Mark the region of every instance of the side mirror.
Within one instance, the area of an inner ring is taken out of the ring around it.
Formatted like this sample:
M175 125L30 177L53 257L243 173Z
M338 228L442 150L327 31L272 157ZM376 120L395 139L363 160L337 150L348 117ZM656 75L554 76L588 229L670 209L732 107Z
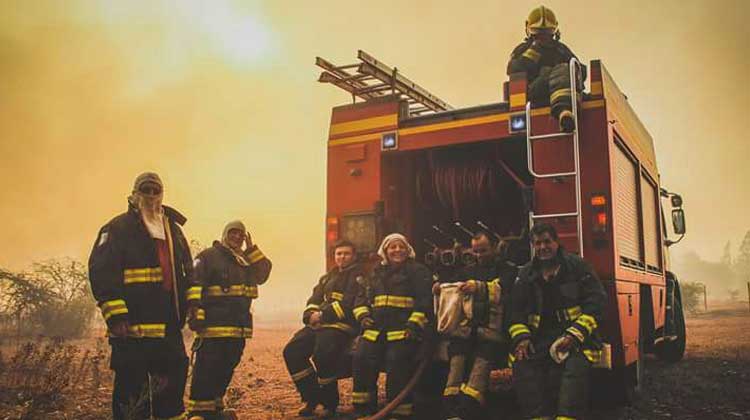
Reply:
M671 197L671 201L672 207L678 208L682 206L683 202L681 196L677 194L673 194Z
M684 235L686 231L685 215L683 209L672 209L672 220L674 232L679 235Z

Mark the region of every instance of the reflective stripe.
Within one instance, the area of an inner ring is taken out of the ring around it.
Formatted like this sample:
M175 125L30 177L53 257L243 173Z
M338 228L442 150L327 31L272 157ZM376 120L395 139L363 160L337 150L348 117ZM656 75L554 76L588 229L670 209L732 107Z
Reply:
M380 332L381 331L367 329L369 330L365 330L363 334L362 333L363 338L369 340L367 341L376 342L379 336Z
M516 360L514 354L511 352L509 352L508 357L508 363L509 367L512 367Z
M410 404L402 404L397 406L392 412L392 414L398 415L407 416L411 415L413 411L413 404L409 403Z
M128 337L137 338L161 338L165 337L166 333L166 324L132 324L128 326Z
M551 95L550 98L550 102L553 103L564 97L570 97L571 95L571 89L569 88L562 88L564 89L559 89L554 91Z
M459 394L460 388L457 386L450 386L446 387L443 393L444 396L454 396Z
M598 363L602 358L603 353L602 350L584 349L583 352L586 358L592 363Z
M159 283L163 280L161 267L155 267L151 268L146 268L124 269L123 274L124 278L123 283L127 285L129 284L144 283Z
M345 313L343 309L338 301L334 301L331 306L336 314L337 317L341 320L345 319Z
M183 420L187 418L187 413L184 412L176 416L166 418L158 417L154 417L154 420Z
M558 416L554 419L557 420L575 420L577 419L573 417L563 416Z
M312 310L316 310L316 311L320 309L319 305L315 304L308 304L305 309L304 311Z
M197 335L202 338L251 338L253 332L252 328L238 327L230 327L215 326L211 327L207 327L199 331Z
M590 315L586 314L582 314L576 319L575 323L585 328L589 334L598 327L597 323L594 317Z
M248 258L251 264L253 264L265 258L264 254L258 249L257 248L249 254Z
M323 324L322 323L321 328L332 328L340 330L346 332L351 333L355 332L354 328L350 325L345 323L335 322L337 323L329 323Z
M540 324L541 320L541 316L538 314L532 314L528 316L528 323L530 327L534 328L538 328Z
M258 298L258 290L257 286L251 285L233 285L225 289L220 286L210 286L205 288L204 292L206 297L239 297Z
M186 407L187 411L216 411L216 405L215 400L188 400Z
M353 312L355 319L359 320L361 317L370 313L369 308L366 306L361 306L354 308L352 312Z
M128 310L126 304L126 302L122 299L116 299L108 301L100 303L100 308L105 321L113 316L123 314L127 314Z
M483 403L483 396L481 392L471 387L466 384L462 384L460 389L462 393L466 395L471 397L481 403Z
M578 341L582 343L585 339L585 337L581 331L575 326L572 326L568 328L567 327L566 332L574 336Z
M488 288L488 298L490 303L499 304L500 302L500 295L501 293L500 278L493 279L487 286Z
M406 296L382 295L378 295L380 296L375 296L374 300L373 307L384 307L407 308L412 308L414 305L414 298Z
M223 397L217 397L215 400L216 410L219 411L223 410L225 406L223 399Z
M311 375L315 372L313 368L312 367L308 367L302 371L292 374L291 373L291 377L294 382L298 382L303 379Z
M407 322L412 322L418 325L422 328L424 328L427 321L426 315L422 312L419 312L416 311L412 312L410 317Z
M540 60L541 56L541 54L533 49L529 48L521 55L524 57L536 63Z
M331 299L338 301L339 301L343 300L344 296L344 294L339 292L332 292L330 296L331 296Z
M582 310L580 306L576 306L568 308L557 311L558 321L566 320L575 320L582 314Z
M396 331L388 331L386 337L388 342L389 341L397 341L402 340L406 338L406 331L404 330L400 330Z
M370 400L370 393L368 392L352 392L351 395L353 404L365 404L369 402Z
M196 309L195 318L197 320L205 320L206 316L205 310L201 308L200 307L197 311Z
M200 300L202 291L202 286L193 286L189 288L188 287L186 294L186 299L189 300Z
M318 378L318 384L321 385L327 385L333 383L334 383L337 381L337 377L333 376L335 377L327 378Z
M529 329L526 325L522 324L514 324L509 328L509 332L512 339L522 334L530 334L530 330Z

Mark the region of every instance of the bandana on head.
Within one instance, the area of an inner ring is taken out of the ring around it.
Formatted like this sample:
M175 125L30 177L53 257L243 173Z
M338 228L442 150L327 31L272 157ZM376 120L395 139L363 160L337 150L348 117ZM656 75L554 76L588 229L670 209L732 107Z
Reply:
M393 242L399 240L403 242L407 249L407 258L414 259L416 256L415 252L413 248L409 243L404 235L397 233L393 233L386 236L381 243L377 253L382 258L381 265L388 265L389 263L387 257L386 250L388 246Z
M128 200L134 206L140 211L143 221L148 231L152 238L166 240L162 203L163 195L163 184L160 178L156 173L150 172L146 172L139 175L135 180L132 193ZM145 183L152 183L158 185L161 191L158 195L141 193L140 189Z
M243 266L248 266L249 262L243 253L241 249L237 250L231 247L228 242L228 235L230 230L234 229L241 230L244 236L247 231L245 226L243 222L239 220L235 220L228 223L224 228L222 235L221 242L224 247L231 251L234 256L239 264Z

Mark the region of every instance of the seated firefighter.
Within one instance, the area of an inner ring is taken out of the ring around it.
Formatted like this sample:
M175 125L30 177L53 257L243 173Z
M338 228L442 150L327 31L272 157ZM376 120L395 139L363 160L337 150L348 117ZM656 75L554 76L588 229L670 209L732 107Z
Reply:
M379 247L378 254L382 259L369 278L365 289L361 291L356 300L354 313L363 330L353 361L353 385L352 400L355 410L354 417L358 418L373 414L377 407L377 378L381 370L386 371L386 395L389 402L394 400L404 389L416 370L418 349L433 312L431 285L431 274L427 267L415 261L415 251L403 235L396 233L386 236ZM413 411L412 397L410 392L391 413L391 418L411 418Z
M233 413L224 410L223 397L243 354L246 339L252 337L252 319L251 308L252 300L258 297L258 286L266 282L273 266L253 242L242 221L234 221L227 224L223 231L221 241L215 241L212 246L199 253L194 262L195 286L188 289L187 296L190 328L197 333L193 346L195 357L188 408L190 420L215 420L233 418Z
M455 289L461 296L458 302L466 313L464 321L450 330L443 332L449 339L448 355L449 359L449 373L444 392L446 420L473 420L481 417L481 411L489 385L491 369L499 359L507 360L508 342L504 320L504 310L508 303L510 291L517 274L517 267L498 254L496 244L486 233L480 232L473 237L471 242L472 250L476 257L476 263L462 268L455 277L455 282L441 285L436 283L433 289L436 295L441 294L441 289ZM449 300L441 298L437 316L441 317L444 312L443 304L450 304Z
M315 287L303 313L304 328L296 332L283 351L286 366L305 405L298 413L303 417L312 417L319 403L324 409L322 418L329 418L335 415L339 403L338 382L338 370L342 354L358 331L358 325L352 312L355 299L364 281L362 267L356 261L356 249L352 243L344 240L336 243L333 248L335 267L321 278Z
M577 419L582 417L587 409L591 366L601 358L601 342L596 332L598 323L602 316L606 298L603 286L589 265L578 256L567 253L559 246L557 232L551 225L537 224L531 229L531 242L535 255L532 260L521 268L512 292L512 309L510 331L514 352L513 379L523 418L536 419Z
M575 55L566 45L559 41L560 35L557 20L552 10L540 5L530 13L526 22L526 29L527 39L513 50L510 61L507 67L507 74L526 72L528 80L528 97L535 104L550 104L552 117L558 120L561 131L572 132L575 127L574 116L572 110L572 103L569 62ZM580 93L586 73L584 66L575 87Z

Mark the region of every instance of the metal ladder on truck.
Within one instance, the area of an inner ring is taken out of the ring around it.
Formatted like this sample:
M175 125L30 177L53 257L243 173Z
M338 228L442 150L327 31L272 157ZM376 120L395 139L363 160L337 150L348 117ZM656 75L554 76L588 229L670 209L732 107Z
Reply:
M574 129L572 133L561 132L539 135L532 135L531 116L531 101L526 102L526 128L527 160L528 170L531 175L538 179L553 178L574 177L575 186L576 212L541 214L534 214L533 208L529 213L530 228L536 220L575 217L576 221L579 255L583 258L582 212L579 142L578 121L578 111L577 72L580 66L579 62L574 56L569 63L572 110L574 121ZM557 138L571 136L573 143L574 170L569 172L548 173L542 174L538 173L534 170L533 157L533 141Z

